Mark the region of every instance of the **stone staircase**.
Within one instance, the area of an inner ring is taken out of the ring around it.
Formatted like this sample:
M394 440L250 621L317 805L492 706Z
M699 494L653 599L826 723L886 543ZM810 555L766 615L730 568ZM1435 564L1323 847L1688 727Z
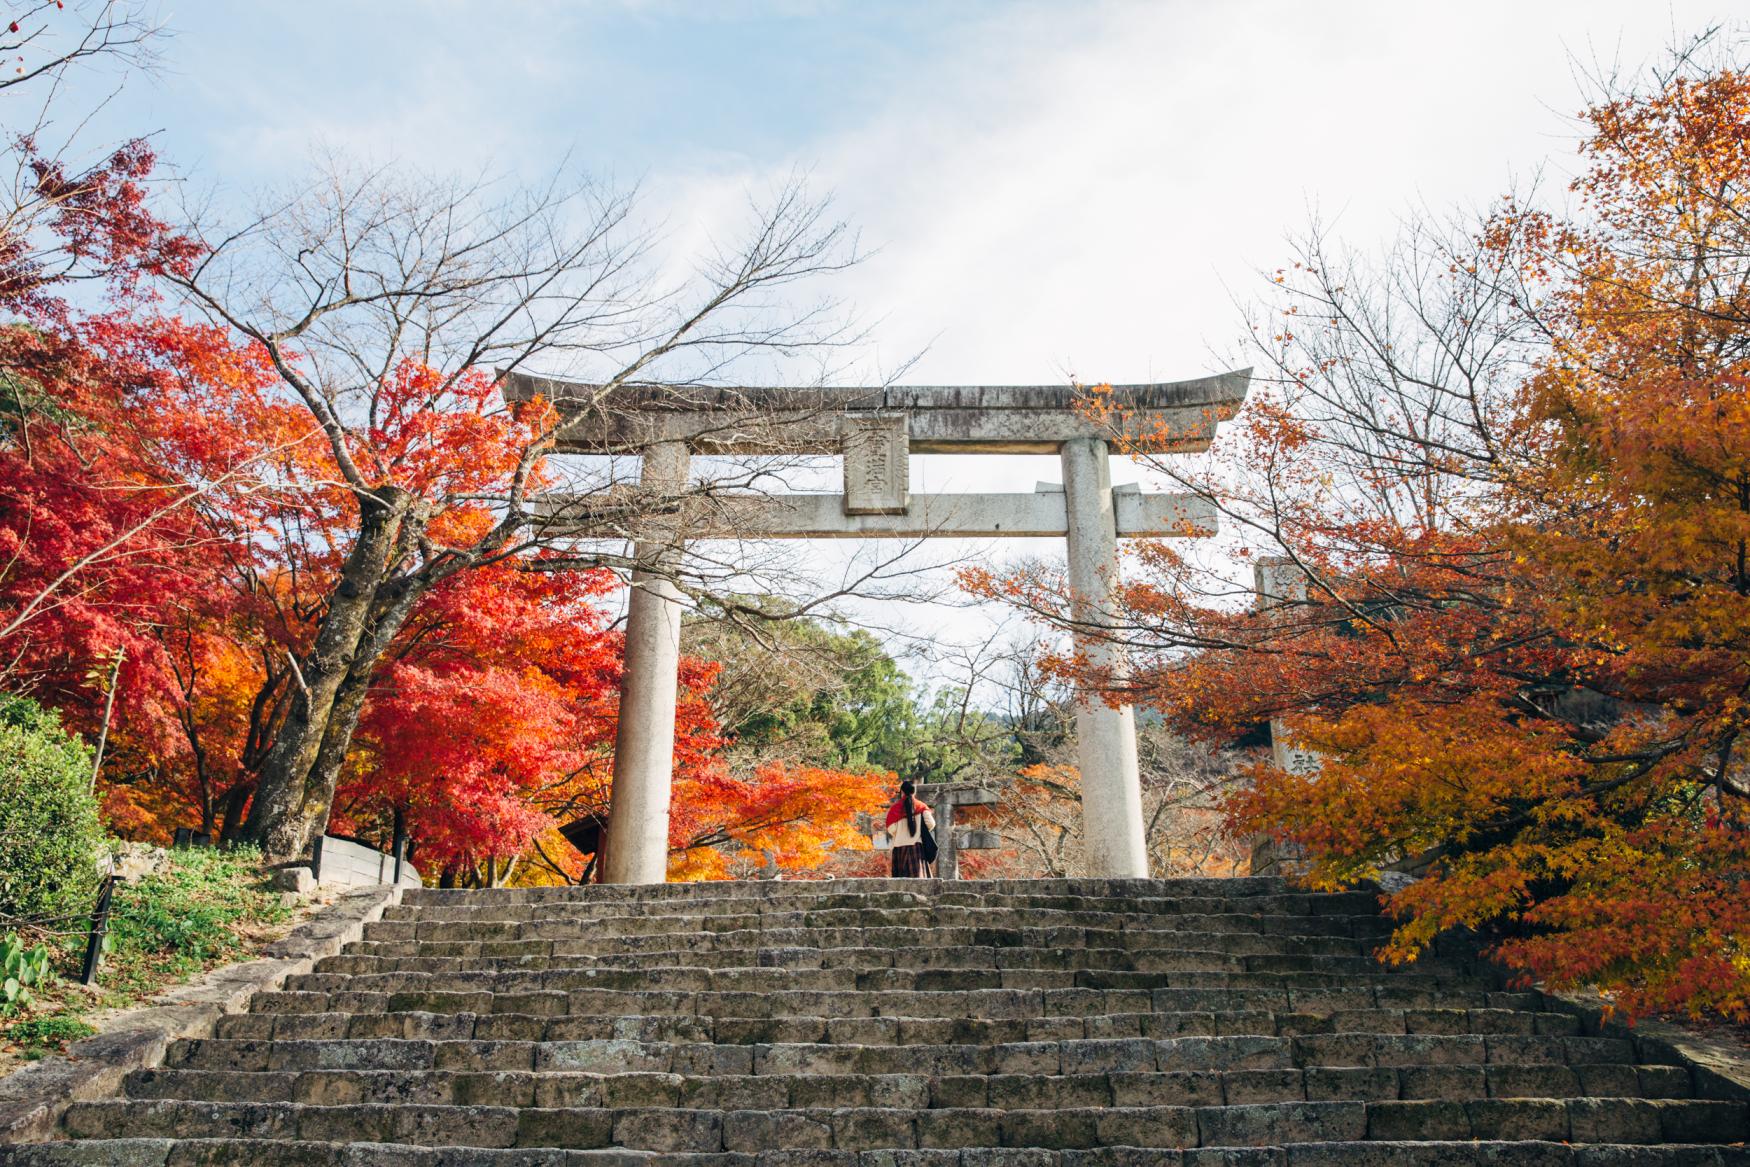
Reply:
M414 890L348 950L221 1022L214 1038L174 1044L162 1068L131 1074L121 1099L76 1104L64 1119L69 1142L0 1149L0 1164L526 1165L654 1163L717 1167L1025 1167L1490 1165L1748 1165L1746 1103L1700 1098L1687 1067L1636 1064L1631 1042L1580 1035L1576 1020L1459 958L1386 970L1368 955L1387 930L1370 894L1304 895L1268 879L1213 881L781 882L479 892Z

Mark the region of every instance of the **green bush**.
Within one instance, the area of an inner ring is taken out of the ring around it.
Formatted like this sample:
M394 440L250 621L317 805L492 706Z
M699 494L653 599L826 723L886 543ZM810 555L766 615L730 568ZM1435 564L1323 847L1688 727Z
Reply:
M0 1017L26 1008L32 1003L34 988L41 988L52 982L54 975L51 965L51 955L47 946L39 944L33 948L26 947L25 942L13 933L0 938Z
M290 912L264 884L258 851L241 847L224 850L202 849L176 851L168 870L115 889L109 931L111 947L99 978L104 985L132 993L165 980L191 975L214 963L240 956L249 947L248 931L285 920Z
M24 923L75 919L91 909L98 879L97 861L104 843L97 804L91 790L93 757L89 747L62 728L57 714L26 698L0 694L0 914Z

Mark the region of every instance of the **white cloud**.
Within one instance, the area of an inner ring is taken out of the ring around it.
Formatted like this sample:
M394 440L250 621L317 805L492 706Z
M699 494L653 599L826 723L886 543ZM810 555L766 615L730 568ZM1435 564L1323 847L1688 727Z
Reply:
M225 5L211 5L182 77L204 107L220 172L281 173L316 140L429 166L470 168L488 160L538 173L569 145L587 162L636 174L642 157L660 157L644 183L680 257L709 236L727 237L745 196L808 168L880 253L834 288L880 325L869 365L889 368L928 345L910 382L977 383L1173 379L1208 372L1240 328L1229 296L1250 297L1314 205L1353 243L1381 242L1413 205L1482 204L1551 158L1562 171L1576 131L1564 117L1580 107L1572 60L1647 61L1672 39L1735 14L1725 0L1475 0L1447 5L1384 0L1181 0L1009 3L971 20L962 7L896 7L891 20L847 21L848 6L799 0L791 10L753 3L726 9L724 45L739 19L787 11L809 31L892 28L895 41L841 57L854 65L808 119L745 97L788 93L841 56L799 61L781 77L763 75L700 33L693 7L664 0L626 6L643 36L619 41L591 16L616 6L548 2L529 6L465 3L320 8L328 17L262 10L242 36ZM1053 472L1047 459L918 459L918 488L1025 490ZM661 56L666 32L691 33L690 55ZM925 622L929 628L966 627L962 613ZM795 125L826 126L797 141Z
M1445 5L1390 3L1176 3L1047 4L1014 8L917 67L866 124L842 127L782 158L694 158L652 180L675 195L675 220L714 218L726 195L808 164L880 252L843 285L865 314L883 319L878 354L888 365L929 345L909 382L970 383L1167 380L1206 373L1241 330L1231 297L1251 298L1261 285L1254 275L1285 256L1284 235L1305 225L1314 206L1356 245L1381 244L1414 206L1482 205L1546 163L1565 175L1577 129L1566 117L1581 106L1574 61L1637 64L1721 14L1717 4L1677 3L1665 9L1630 0L1556 0ZM1053 472L1038 459L918 459L914 488L1024 490ZM965 612L925 618L924 629L971 631Z

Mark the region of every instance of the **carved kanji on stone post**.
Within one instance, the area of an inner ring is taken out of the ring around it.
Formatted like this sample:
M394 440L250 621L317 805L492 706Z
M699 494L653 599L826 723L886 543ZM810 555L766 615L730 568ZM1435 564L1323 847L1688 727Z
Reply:
M727 537L802 538L1057 536L1068 541L1068 574L1078 650L1121 682L1125 657L1114 636L1118 538L1212 535L1218 519L1212 505L1198 496L1148 494L1110 484L1111 441L1139 441L1155 451L1193 453L1207 449L1218 423L1233 416L1245 399L1250 369L1191 381L1112 387L1108 409L1097 418L1078 389L1055 386L898 387L826 389L708 388L638 385L605 387L512 373L503 380L508 401L548 399L561 411L560 453L644 455L640 490L676 500L634 531L636 565L628 604L626 656L610 811L616 834L603 871L605 882L658 883L665 878L680 627L680 599L671 577L685 541ZM1087 868L1094 877L1147 877L1133 710L1091 696L1079 702L1077 720ZM686 474L690 454L837 454L846 458L843 494L686 498ZM908 460L911 453L1057 453L1063 465L1063 488L1017 493L909 495ZM555 495L540 504L548 522L584 538L613 536L602 498Z

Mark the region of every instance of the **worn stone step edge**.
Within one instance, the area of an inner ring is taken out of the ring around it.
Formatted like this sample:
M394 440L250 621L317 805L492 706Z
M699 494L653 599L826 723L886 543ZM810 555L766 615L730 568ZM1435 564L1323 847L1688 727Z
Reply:
M552 945L545 952L611 954L811 948L823 950L959 947L1007 949L1131 951L1225 950L1222 944L1269 937L1292 941L1344 939L1376 948L1388 940L1384 929L1361 935L1352 930L1292 933L1266 928L1215 933L1207 930L1065 928L909 927L808 927L738 928L722 931L660 931L641 929L608 934L577 921L549 921L526 925L376 923L368 929L363 939L372 944L469 945L494 946L482 950L516 956L520 950L509 946ZM1440 951L1424 959L1482 964L1473 953L1460 955Z
M418 929L418 935L439 938L454 932L521 930L538 932L570 927L594 936L711 933L789 929L842 930L878 928L971 929L1002 931L1076 928L1106 932L1143 931L1171 936L1262 931L1269 927L1290 934L1322 934L1360 927L1379 934L1390 929L1376 912L1310 915L1262 914L1154 913L1127 915L1016 910L965 909L947 913L937 911L843 911L669 915L643 913L597 916L568 912L548 912L518 917L474 916L452 919L432 919L420 914L385 921L380 931L396 928Z
M855 1018L818 1016L722 1019L666 1015L573 1016L559 1019L535 1014L478 1012L388 1011L381 1013L241 1013L220 1018L212 1036L237 1040L330 1040L376 1038L496 1040L658 1039L644 1035L688 1031L694 1040L741 1044L751 1041L889 1044L944 1040L930 1035L961 1033L980 1041L1074 1040L1133 1037L1236 1036L1286 1037L1344 1033L1427 1035L1482 1035L1579 1036L1581 1022L1566 1014L1502 1009L1405 1010L1373 1009L1311 1013L1229 1008L1221 1010L1137 1013L1018 1019ZM811 1036L747 1037L763 1031Z
M1092 967L970 968L856 967L810 968L741 965L727 968L651 961L651 967L603 966L554 957L544 964L492 965L470 968L358 968L346 966L354 958L344 954L329 958L310 976L339 975L356 979L402 977L418 978L471 977L489 983L532 977L552 978L571 977L598 983L636 978L651 988L683 988L704 992L734 980L765 982L755 987L780 987L787 981L809 988L861 989L864 981L966 978L974 980L1007 977L1069 978L1073 982L1060 987L1077 987L1074 979L1159 977L1190 973L1304 972L1322 975L1370 976L1389 983L1414 974L1402 968L1385 969L1367 957L1282 954L1230 954L1185 951L1151 954L1157 967L1138 969ZM1421 975L1477 978L1479 974L1430 962L1415 967ZM998 983L968 987L1006 987Z
M1114 1107L1049 1110L846 1108L775 1111L392 1105L314 1106L290 1103L92 1101L73 1104L64 1122L71 1137L224 1137L244 1134L253 1139L353 1140L489 1147L631 1148L658 1151L758 1151L771 1148L841 1150L1006 1146L1058 1149L1122 1145L1172 1148L1413 1139L1525 1139L1632 1144L1740 1142L1750 1120L1750 1104L1724 1101L1589 1098L1565 1100L1512 1100L1270 1103L1197 1107Z
M1111 1073L1076 1075L791 1075L734 1076L633 1073L320 1070L246 1072L155 1068L129 1073L123 1089L126 1098L274 1102L334 1105L402 1103L531 1107L687 1107L705 1109L784 1109L826 1107L1061 1109L1095 1106L1180 1105L1235 1105L1265 1102L1443 1100L1603 1097L1691 1098L1691 1075L1686 1067L1601 1064L1573 1066L1449 1066Z
M1078 947L1044 951L1011 946L969 945L893 948L884 946L762 945L602 953L589 940L435 941L361 941L328 961L351 963L355 970L401 967L404 961L432 967L481 968L527 963L538 968L542 962L576 962L576 966L625 967L635 962L692 967L735 968L1080 968L1089 967L1134 968L1137 961L1200 951L1230 956L1360 957L1378 964L1374 940L1344 936L1289 937L1263 934L1231 933L1221 937L1200 936L1199 945L1156 949ZM1452 958L1434 957L1429 963L1453 963Z
M218 968L157 996L149 1004L109 1020L100 1034L68 1045L66 1054L48 1056L0 1079L0 1145L46 1139L54 1133L69 1104L115 1093L128 1072L160 1063L168 1046L176 1040L209 1035L220 1016L246 1009L258 991L278 989L288 977L308 972L318 959L339 953L345 945L362 937L363 928L397 900L401 889L384 886L343 895L264 950L261 958Z
M1371 962L1351 957L1345 965L1326 958L1233 956L1224 968L1215 958L1170 961L1180 967L1149 969L875 969L707 968L699 967L607 968L570 964L553 967L361 971L329 967L296 976L289 986L295 991L527 991L601 989L620 991L731 992L953 992L1002 990L1051 991L1080 989L1139 990L1179 987L1185 977L1270 975L1333 977L1346 981L1365 976L1390 984L1464 983L1493 987L1495 978L1427 965L1416 972L1375 970Z
M1087 985L1017 988L978 986L966 988L885 988L859 986L840 988L781 988L761 986L753 990L651 986L619 989L606 984L618 978L646 976L633 970L615 970L612 974L589 968L498 973L302 974L294 991L384 991L374 986L397 986L393 991L422 987L438 991L495 992L548 991L528 986L578 981L562 991L596 991L674 993L721 996L742 991L801 993L907 992L912 993L995 992L1058 992L1120 991L1139 992L1178 988L1342 988L1363 980L1379 988L1438 989L1494 991L1500 986L1499 978L1430 966L1417 971L1396 971L1389 974L1300 970L1224 970L1192 969L1135 973L1115 970L1108 975L1117 978L1148 978L1144 984L1103 986ZM486 977L496 977L490 984L520 985L514 989L476 988ZM967 970L926 970L933 976ZM1051 970L1005 970L1016 974ZM915 970L886 970L904 975Z
M422 919L430 921L511 920L558 917L599 918L695 919L728 916L791 916L848 914L892 914L1009 916L1043 914L1119 919L1265 917L1380 916L1381 898L1376 892L1318 893L1293 892L1242 897L1217 894L1143 898L1105 897L906 895L871 894L772 898L737 897L646 899L537 895L539 887L518 895L478 893L443 902L421 902L410 887L407 900L391 914L391 919Z
M574 945L588 945L584 952L611 954L808 948L829 951L874 948L922 948L947 946L1002 949L1168 951L1216 935L1206 930L1179 932L1170 929L1128 930L1073 928L1041 929L995 929L971 927L919 928L776 928L705 932L602 935L575 921L556 921L543 928L524 929L522 925L431 925L374 923L363 938L368 944L411 944L441 946L446 953L458 946L481 946L471 950L514 954L532 951L578 951ZM1352 939L1366 942L1385 941L1386 930L1375 930L1363 935L1352 929L1292 932L1272 927L1267 919L1256 928L1221 933L1233 937L1281 937L1285 939ZM1474 949L1455 957L1475 961ZM462 935L430 935L432 928ZM1437 947L1440 958L1449 959L1447 952Z
M1283 893L1291 887L1281 876L1229 878L1193 877L1170 879L1099 879L1081 878L924 880L887 877L758 881L708 881L638 885L589 884L558 887L473 889L419 888L409 902L435 903L480 897L516 902L528 898L639 899L734 898L768 899L798 896L870 893L985 895L1120 897L1127 895L1162 895L1213 890L1236 897Z
M1108 1072L1509 1064L1528 1065L1635 1064L1633 1045L1621 1039L1576 1037L1343 1035L1298 1037L1197 1037L955 1045L872 1046L789 1043L737 1045L619 1040L533 1041L461 1041L390 1039L258 1042L199 1039L176 1042L164 1062L172 1068L248 1071L326 1069L633 1072L742 1074L1021 1073L1049 1075Z
M728 1018L829 1015L855 1017L1036 1017L1145 1012L1180 1010L1158 994L1261 987L1272 982L1213 985L1194 979L1185 984L1144 989L991 989L950 991L806 990L725 992L639 991L605 989L535 990L508 992L445 990L383 992L358 990L313 991L291 988L258 995L250 1007L257 1012L388 1012L410 1010L445 1012L507 1012L549 1015L671 1015ZM1374 986L1370 992L1322 983L1276 983L1291 999L1310 1002L1303 1011L1317 1011L1321 993L1342 995L1323 999L1376 1007L1429 1008L1508 1005L1514 995L1448 985Z
M1151 910L1186 902L1244 905L1376 902L1381 892L1369 883L1341 892L1313 891L1282 883L1267 887L1236 888L1240 880L1211 879L1197 884L1154 883L1149 886L1106 891L1045 888L993 890L977 881L857 881L887 886L854 887L847 881L789 881L789 889L763 888L756 882L725 881L640 887L548 886L468 890L462 889L411 888L403 910L493 909L541 904L611 908L632 905L652 909L698 910L733 904L752 910L787 908L938 905L962 907L1043 907L1096 910Z
M543 899L512 903L490 899L444 904L405 904L387 916L391 921L450 922L520 922L552 918L603 920L635 918L660 921L734 918L920 917L934 922L967 917L995 919L1030 916L1069 920L1123 922L1178 918L1272 917L1379 916L1379 899L1370 893L1333 895L1290 894L1241 898L1214 896L1146 900L1026 901L1013 902L967 901L910 897L890 902L839 896L818 901L732 899L661 901Z
M275 990L255 995L248 1011L255 1013L487 1013L523 1013L537 1017L685 1017L730 1018L815 1017L824 1013L816 1008L785 1008L791 1004L759 1000L760 994L736 994L732 1005L715 1014L680 1011L667 999L651 1002L651 994L618 994L588 990L515 994L358 994ZM1509 992L1451 992L1444 990L1304 989L1282 990L1211 989L1155 989L1143 998L1116 996L1132 990L1077 989L1076 994L1116 994L1109 1002L1095 996L1059 997L1055 1011L1023 1013L1007 1009L1002 1017L1088 1017L1100 1012L1115 1017L1129 1013L1196 1013L1214 1010L1277 1011L1281 1013L1332 1013L1344 1010L1477 1010L1488 1009L1536 1011L1532 1004ZM885 1016L930 1020L916 1008L890 1008ZM873 1017L869 1010L833 1011L835 1017ZM955 1015L934 1014L936 1021L978 1016L964 1009Z
M1582 1145L1529 1141L1307 1143L1284 1147L1169 1149L1118 1147L1057 1151L1034 1148L975 1148L916 1151L902 1155L889 1151L783 1151L668 1154L626 1150L505 1150L413 1147L404 1144L285 1142L270 1144L231 1139L207 1140L137 1139L0 1147L0 1167L212 1167L220 1163L245 1167L457 1167L460 1161L475 1167L1460 1167L1471 1164L1493 1167L1750 1167L1750 1151L1731 1147Z

